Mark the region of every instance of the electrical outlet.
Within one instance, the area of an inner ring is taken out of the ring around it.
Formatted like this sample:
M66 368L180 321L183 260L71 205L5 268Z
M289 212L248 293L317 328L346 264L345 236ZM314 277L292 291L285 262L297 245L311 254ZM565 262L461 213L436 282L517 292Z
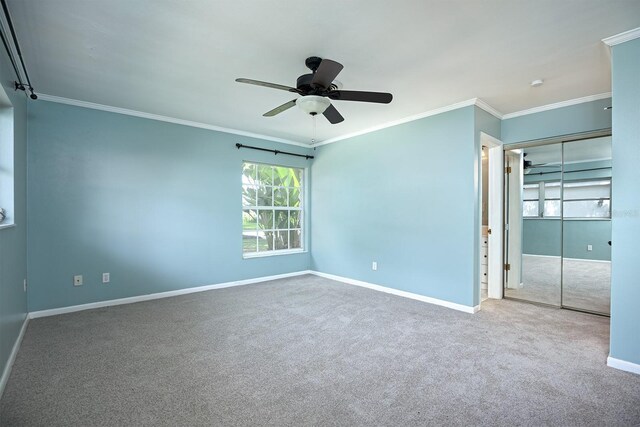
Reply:
M102 283L109 283L110 281L110 273L103 273L102 276Z
M593 249L592 245L588 244L590 245L587 245L587 251L592 251Z
M372 269L373 271L377 271L378 266L376 261L373 261L372 264Z
M74 286L82 286L83 284L83 276L81 275L76 275L74 276L74 280L73 282Z

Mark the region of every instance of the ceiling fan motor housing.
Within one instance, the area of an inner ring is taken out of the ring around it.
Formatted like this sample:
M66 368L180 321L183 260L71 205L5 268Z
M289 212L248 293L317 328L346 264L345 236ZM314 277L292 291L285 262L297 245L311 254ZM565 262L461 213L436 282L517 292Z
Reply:
M327 88L317 87L313 87L311 84L314 74L310 73L299 76L297 80L296 86L298 90L302 91L303 94L322 94L327 91L333 91L338 89L337 85L333 83Z
M313 89L311 86L311 82L313 78L313 74L311 73L309 74L305 74L298 77L296 87L301 91L303 91L303 93L307 93L312 91Z

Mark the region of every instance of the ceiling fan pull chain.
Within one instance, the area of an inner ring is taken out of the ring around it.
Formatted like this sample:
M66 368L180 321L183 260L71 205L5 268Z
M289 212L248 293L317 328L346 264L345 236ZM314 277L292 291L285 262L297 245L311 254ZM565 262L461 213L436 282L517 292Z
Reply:
M312 115L313 125L313 137L311 141L311 142L313 145L316 141L316 114Z

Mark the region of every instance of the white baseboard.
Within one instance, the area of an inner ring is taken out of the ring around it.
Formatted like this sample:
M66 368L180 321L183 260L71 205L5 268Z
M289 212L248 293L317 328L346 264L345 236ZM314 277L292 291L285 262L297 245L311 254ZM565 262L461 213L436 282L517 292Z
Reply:
M618 359L608 356L607 361L607 365L610 367L621 370L637 374L640 374L640 364L637 364L630 362Z
M564 257L563 260L578 261L594 262L599 263L609 263L610 265L611 261L609 260L598 260L592 259L574 258ZM560 260L562 257L558 256L544 255L531 254L527 254L523 253L522 256L530 257L545 258L552 258Z
M460 311L473 314L480 310L480 305L474 306L468 306L434 298L395 289L362 281L357 280L311 270L310 274L344 283L362 287L399 296L449 308Z
M52 316L98 308L134 303L200 292L231 287L251 284L307 274L312 272L308 270L243 280L182 289L117 299L51 309L37 311L28 313L31 319Z
M28 325L29 320L29 316L27 315L24 320L21 329L10 354L1 377L0 378L0 398L2 397L5 387L7 383L17 354L20 347L26 330Z

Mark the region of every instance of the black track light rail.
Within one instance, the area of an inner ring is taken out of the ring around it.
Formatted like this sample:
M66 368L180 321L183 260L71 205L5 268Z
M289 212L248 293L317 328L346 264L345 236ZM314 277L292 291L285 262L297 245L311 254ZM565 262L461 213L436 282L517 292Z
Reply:
M237 148L237 149L244 148L274 153L275 155L282 154L291 156L302 157L306 159L314 159L314 156L300 154L289 152L277 150L268 149L259 147L245 145L243 144L237 143L235 144Z
M22 54L14 27L10 15L6 0L0 0L5 18L8 24L12 39L14 45L26 80L26 84L22 80L15 59L7 41L4 32L0 30L0 35L5 48L10 59L17 77L18 81L14 82L14 90L21 90L26 92L27 88L31 93L30 98L34 100L38 98L35 92L28 73Z

